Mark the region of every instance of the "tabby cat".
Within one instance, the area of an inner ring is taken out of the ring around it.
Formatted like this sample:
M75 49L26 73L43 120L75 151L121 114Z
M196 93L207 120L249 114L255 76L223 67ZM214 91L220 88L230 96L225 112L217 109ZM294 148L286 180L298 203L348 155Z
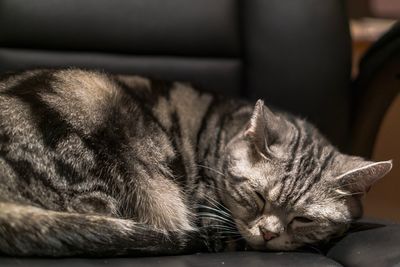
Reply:
M260 99L254 106L244 101L229 99L198 91L186 84L155 81L136 76L115 76L97 72L74 69L62 70L39 70L1 76L0 84L0 252L9 255L35 255L58 256L87 255L154 255L187 253L197 251L222 251L243 249L264 250L293 250L303 246L318 244L344 232L351 222L362 215L361 198L373 183L390 171L392 161L374 162L342 154L325 139L313 126L304 120L269 108Z

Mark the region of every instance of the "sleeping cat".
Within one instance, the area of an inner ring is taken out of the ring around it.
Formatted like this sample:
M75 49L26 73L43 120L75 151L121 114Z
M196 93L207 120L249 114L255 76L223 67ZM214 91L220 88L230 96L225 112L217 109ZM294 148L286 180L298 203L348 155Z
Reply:
M223 251L249 248L255 250L293 250L303 246L318 244L344 232L351 222L362 215L361 198L373 183L390 171L392 165L391 161L371 162L361 158L342 154L334 147L310 124L304 120L269 108L260 100L254 105L244 101L229 99L198 91L186 84L155 81L136 76L113 76L97 72L69 69L65 70L38 70L2 76L0 82L0 252L9 255L35 255L58 256L85 255L97 256L112 255L154 255L187 253L197 251Z

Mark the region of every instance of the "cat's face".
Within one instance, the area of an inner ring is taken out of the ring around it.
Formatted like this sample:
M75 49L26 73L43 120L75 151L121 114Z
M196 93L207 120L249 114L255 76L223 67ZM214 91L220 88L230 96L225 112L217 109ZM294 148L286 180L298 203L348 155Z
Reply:
M272 249L277 250L291 250L309 244L322 242L342 233L348 228L350 222L363 214L360 199L374 182L390 171L392 165L390 161L376 163L365 161L361 158L348 156L340 153L323 138L314 127L302 120L293 118L285 118L272 112L259 100L247 129L228 144L226 153L224 173L225 177L222 183L224 204L230 210L237 229L251 247L258 250Z

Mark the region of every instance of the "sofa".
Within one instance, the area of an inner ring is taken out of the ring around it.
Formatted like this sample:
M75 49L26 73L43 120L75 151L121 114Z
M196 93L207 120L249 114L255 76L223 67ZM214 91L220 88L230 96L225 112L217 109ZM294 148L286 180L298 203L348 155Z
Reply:
M361 62L359 75L355 80L351 80L351 42L344 0L247 0L112 0L35 0L0 0L0 73L35 68L79 67L123 74L138 74L161 79L187 81L198 87L228 95L252 99L263 98L266 103L305 117L316 125L342 151L369 157L384 114L398 93L400 86L400 24L398 23L370 49ZM400 266L400 225L389 222L363 220L354 224L345 236L309 251L283 252L243 252L187 255L162 257L86 258L55 259L51 258L20 258L0 256L0 266L201 266ZM386 83L385 90L378 86Z

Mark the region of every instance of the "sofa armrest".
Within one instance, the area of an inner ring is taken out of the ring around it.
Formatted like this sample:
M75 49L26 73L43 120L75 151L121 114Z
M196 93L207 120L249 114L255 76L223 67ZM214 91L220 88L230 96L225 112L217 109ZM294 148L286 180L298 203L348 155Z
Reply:
M371 156L375 140L385 113L400 91L400 22L398 22L383 36L372 46L363 58L360 64L360 71L358 76L354 83L353 102L355 104L353 112L352 147L352 152L365 157Z
M354 229L338 242L328 251L327 256L344 266L350 266L354 267L361 266L378 266L382 267L389 266L400 266L400 224L360 223L359 229Z

